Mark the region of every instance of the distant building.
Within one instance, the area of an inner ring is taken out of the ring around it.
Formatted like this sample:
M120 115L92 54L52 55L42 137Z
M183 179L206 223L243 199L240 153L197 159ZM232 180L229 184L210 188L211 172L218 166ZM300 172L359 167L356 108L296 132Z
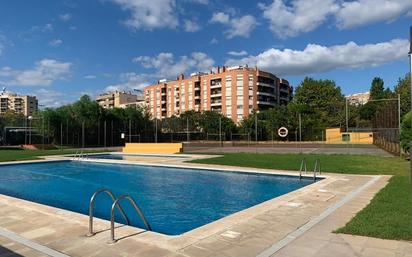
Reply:
M239 122L245 117L252 113L253 110L262 110L272 108L278 105L285 105L289 103L292 97L293 88L289 84L287 80L279 78L273 74L254 68L249 68L246 66L236 66L232 67L218 67L214 70L207 73L193 73L186 79L182 73L176 80L172 81L161 80L156 84L145 87L144 90L145 100L149 111L153 117L160 119L173 116L174 115L178 116L186 111L192 110L197 111L204 111L209 110L219 112L230 118L235 122Z
M369 100L370 96L370 92L366 92L362 93L357 93L346 96L347 101L348 99L349 104L356 105L362 105L366 104Z
M119 105L119 108L136 108L136 109L141 107L145 107L146 105L143 95L137 95L136 101L133 102L129 102L125 103Z
M115 108L125 108L128 106L135 106L139 105L144 104L144 100L142 96L139 96L130 92L120 91L110 91L97 96L96 100L99 104L101 106L104 108L108 109Z
M35 96L24 95L20 95L13 93L3 93L1 94L0 95L0 114L9 111L13 111L17 113L21 113L25 115L26 116L30 116L34 114L38 109L38 101Z

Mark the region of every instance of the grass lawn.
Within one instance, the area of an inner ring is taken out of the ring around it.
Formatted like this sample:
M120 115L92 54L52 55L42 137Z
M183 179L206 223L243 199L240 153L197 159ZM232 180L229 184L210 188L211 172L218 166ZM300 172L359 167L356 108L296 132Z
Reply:
M397 157L384 157L352 155L309 155L287 154L264 154L242 153L229 153L219 157L191 161L197 163L228 165L247 167L293 170L299 170L300 162L303 157L306 158L309 170L313 170L313 166L316 159L320 159L322 166L322 171L334 173L357 174L379 174L394 175L390 180L388 185L375 196L369 205L360 212L349 222L344 227L337 230L336 232L390 239L412 240L412 206L409 177L409 162Z
M29 150L11 149L13 150L8 149L0 150L0 162L11 161L26 160L41 159L41 156L53 155L72 154L76 153L76 150L65 149L61 150ZM85 153L96 152L100 152L104 150L91 150L89 151L84 151Z

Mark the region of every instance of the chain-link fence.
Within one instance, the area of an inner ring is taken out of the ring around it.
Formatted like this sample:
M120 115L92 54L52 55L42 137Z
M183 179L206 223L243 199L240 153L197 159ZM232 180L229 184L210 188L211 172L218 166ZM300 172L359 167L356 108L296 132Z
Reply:
M237 127L222 127L218 120L215 127L206 131L201 127L198 120L188 118L177 120L150 120L143 123L132 119L121 122L117 120L100 120L95 124L89 124L85 121L75 125L71 120L57 122L52 120L42 119L37 120L24 118L18 119L3 125L0 134L0 141L2 145L15 145L32 144L47 145L52 144L57 146L78 148L85 147L108 147L123 146L127 143L151 143L155 142L164 143L185 142L184 152L190 152L255 151L285 153L336 153L379 154L384 155L388 152L399 155L399 129L390 127L398 120L385 121L385 115L381 119L388 123L381 124L377 119L372 128L344 128L344 126L332 128L320 128L305 126L305 117L301 116L301 123L297 122L295 126L284 124L288 132L282 134L278 131L280 127L270 127L263 121L259 120L247 128ZM375 146L385 149L384 151Z

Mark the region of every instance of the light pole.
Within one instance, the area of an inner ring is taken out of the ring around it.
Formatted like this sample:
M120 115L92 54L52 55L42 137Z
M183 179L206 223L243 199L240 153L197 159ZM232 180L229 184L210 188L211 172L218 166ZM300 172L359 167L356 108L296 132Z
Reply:
M32 134L31 129L32 119L33 117L32 116L28 116L29 122L29 145L31 145L31 136Z
M410 80L411 86L410 84L411 92L412 92L412 25L410 28L410 48L409 52L410 68ZM410 155L410 166L411 164L410 171L410 183L411 189L410 191L412 195L412 140L410 143L410 151L409 149ZM411 113L412 111L412 94L411 95ZM412 123L412 118L411 121ZM412 129L412 124L411 127ZM412 197L411 198L412 200Z
M349 99L345 98L346 112L346 133L349 133L348 124L348 100Z
M222 137L222 127L221 124L222 126L221 121L221 117L219 117L219 139L221 147L223 146Z

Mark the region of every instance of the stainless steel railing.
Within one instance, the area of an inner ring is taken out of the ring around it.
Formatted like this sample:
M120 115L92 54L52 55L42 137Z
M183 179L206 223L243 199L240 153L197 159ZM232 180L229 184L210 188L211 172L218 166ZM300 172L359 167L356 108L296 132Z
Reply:
M320 159L316 159L314 168L313 173L313 178L316 182L317 174L321 174L321 164ZM306 175L307 171L307 163L304 157L301 161L299 172L299 179L302 179L302 172L304 171Z
M150 231L152 230L150 225L144 215L140 208L135 201L130 195L121 195L120 197L116 199L116 200L113 204L111 210L111 237L109 243L114 243L118 240L115 239L115 225L114 227L115 220L114 211L117 205L118 206L119 206L119 202L124 199L126 199L131 203L135 210L138 214L144 223L144 226L145 224L147 230Z
M89 207L89 230L87 235L86 233L86 236L90 237L94 235L95 234L93 231L93 216L94 206L94 202L97 196L101 193L105 193L111 197L111 198L114 203L117 202L117 201L113 193L108 189L103 188L96 191L92 196L90 200ZM130 222L122 207L121 208L120 204L116 204L121 213L121 214L126 221L126 222L128 226ZM114 214L114 211L112 207L112 211Z

